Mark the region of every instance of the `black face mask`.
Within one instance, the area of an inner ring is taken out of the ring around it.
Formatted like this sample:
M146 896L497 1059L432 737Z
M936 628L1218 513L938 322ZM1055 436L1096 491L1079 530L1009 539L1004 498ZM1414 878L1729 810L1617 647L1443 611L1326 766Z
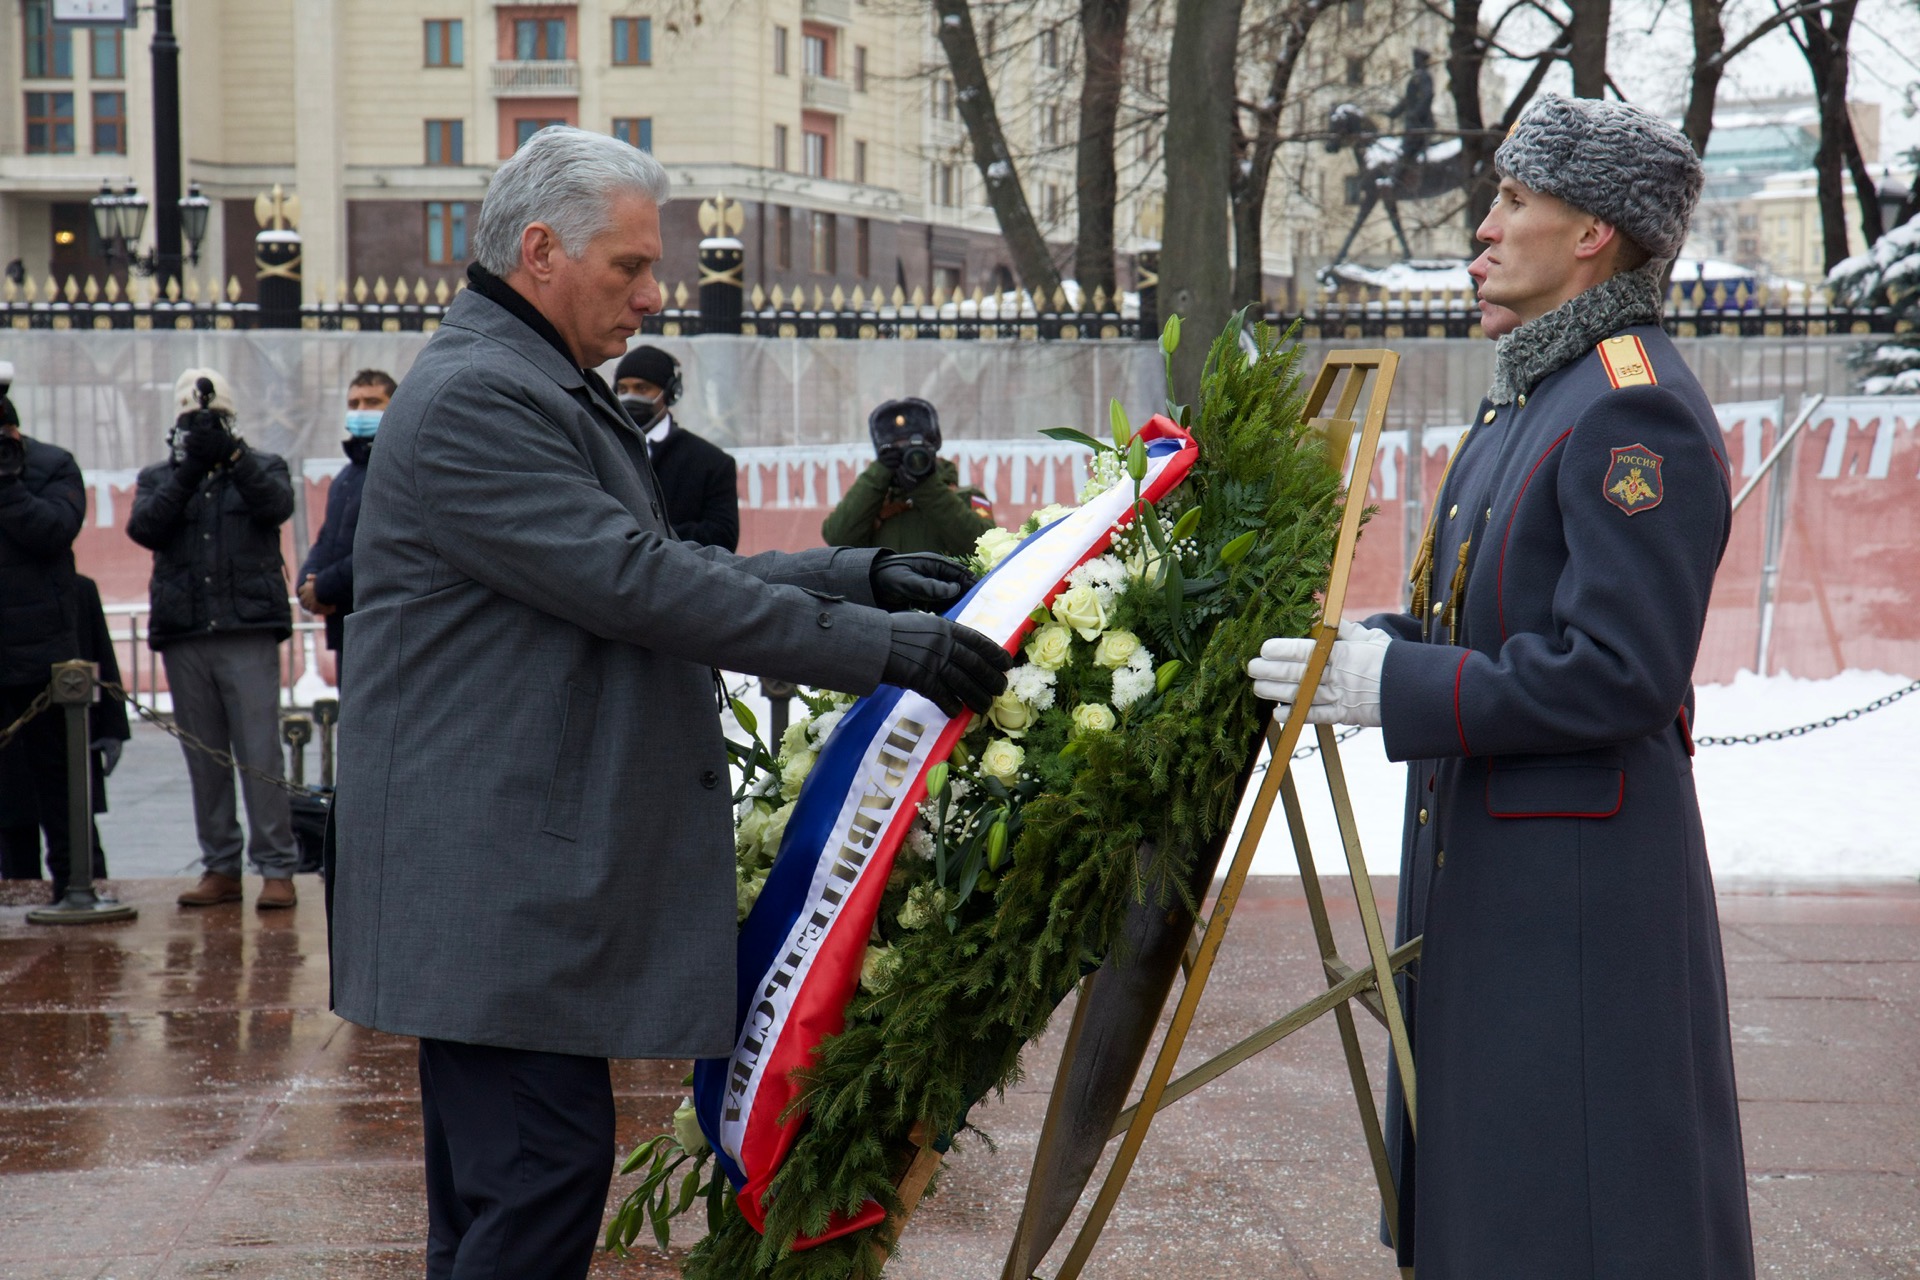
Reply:
M659 398L652 398L629 394L624 394L619 397L619 402L636 423L644 427L654 422L661 412L662 404Z

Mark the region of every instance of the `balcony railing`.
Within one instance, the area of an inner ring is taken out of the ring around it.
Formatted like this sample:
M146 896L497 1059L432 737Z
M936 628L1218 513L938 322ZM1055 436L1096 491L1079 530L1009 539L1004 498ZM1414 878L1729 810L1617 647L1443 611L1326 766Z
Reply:
M580 71L578 62L569 60L496 61L491 68L493 96L504 98L533 97L571 97L579 95Z
M851 109L851 89L845 81L808 74L803 79L803 108L845 116Z

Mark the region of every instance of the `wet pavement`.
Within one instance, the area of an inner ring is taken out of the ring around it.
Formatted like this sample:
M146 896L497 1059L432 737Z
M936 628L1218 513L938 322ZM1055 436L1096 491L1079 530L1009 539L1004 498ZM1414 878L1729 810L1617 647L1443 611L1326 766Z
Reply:
M421 1275L424 1220L413 1042L348 1026L328 1013L324 926L316 881L303 876L295 912L258 913L247 905L184 911L172 899L190 880L118 880L118 895L142 909L138 922L63 931L26 924L23 904L44 890L15 881L0 887L0 1278L323 1277L346 1279ZM1840 1280L1920 1276L1920 884L1891 882L1868 885L1723 885L1721 903L1760 1273ZM1336 1280L1394 1276L1387 1255L1372 1243L1371 1179L1332 1026L1305 1030L1167 1113L1155 1130L1088 1273L1090 1277L1291 1277ZM1030 1056L1031 1077L972 1117L999 1145L964 1147L911 1227L889 1273L910 1280L996 1278L1045 1103L1064 1020ZM1189 1058L1223 1047L1314 993L1311 937L1297 879L1251 881L1201 1013ZM615 1064L621 1150L658 1131L682 1094L683 1062ZM676 1276L674 1261L651 1252L631 1260L599 1259L596 1276ZM1370 1032L1377 1084L1385 1037ZM1352 936L1351 903L1333 904Z

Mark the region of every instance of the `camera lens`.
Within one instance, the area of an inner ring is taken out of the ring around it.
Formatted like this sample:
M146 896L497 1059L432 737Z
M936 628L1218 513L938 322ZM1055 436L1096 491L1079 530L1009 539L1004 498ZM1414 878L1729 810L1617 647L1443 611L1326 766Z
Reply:
M923 478L933 473L936 463L936 456L933 450L921 444L913 444L902 453L901 470L909 476Z

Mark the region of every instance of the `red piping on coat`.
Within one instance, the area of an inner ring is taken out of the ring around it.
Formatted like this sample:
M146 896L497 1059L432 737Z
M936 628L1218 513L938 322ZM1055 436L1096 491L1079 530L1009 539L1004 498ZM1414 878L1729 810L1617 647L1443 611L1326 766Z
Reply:
M1568 428L1548 446L1533 466L1516 497L1503 537L1496 583L1496 599L1501 638L1503 644L1508 635L1504 617L1504 566L1508 544L1521 500L1534 475L1552 452L1570 436L1572 428Z
M1491 789L1492 773L1490 769L1486 787L1486 809L1489 815L1497 819L1550 818L1596 819L1610 818L1619 812L1624 802L1624 770L1620 771L1619 789L1614 807L1606 812L1500 812L1493 809L1491 799Z
M1463 755L1470 756L1471 752L1466 739L1460 708L1460 686L1466 663L1472 655L1472 650L1463 653L1456 671L1453 694L1453 701L1456 724Z
M1689 757L1696 755L1696 749L1687 712L1684 706L1678 711L1678 720Z

